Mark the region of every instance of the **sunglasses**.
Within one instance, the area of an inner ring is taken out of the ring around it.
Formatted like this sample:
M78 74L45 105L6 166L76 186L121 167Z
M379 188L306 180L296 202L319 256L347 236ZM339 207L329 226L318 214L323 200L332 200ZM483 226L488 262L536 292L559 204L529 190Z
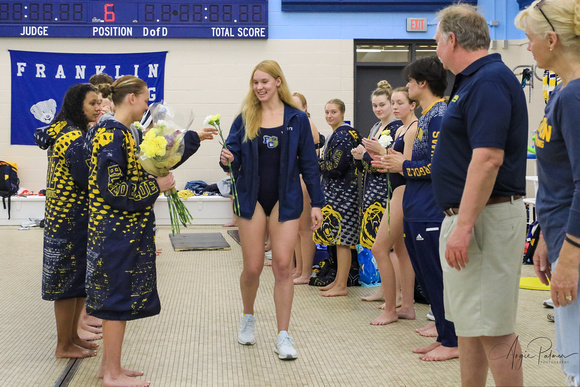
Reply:
M534 8L538 10L543 16L550 26L552 29L554 33L555 31L555 29L553 25L546 15L540 7L540 6L544 1L545 0L541 0L536 4Z

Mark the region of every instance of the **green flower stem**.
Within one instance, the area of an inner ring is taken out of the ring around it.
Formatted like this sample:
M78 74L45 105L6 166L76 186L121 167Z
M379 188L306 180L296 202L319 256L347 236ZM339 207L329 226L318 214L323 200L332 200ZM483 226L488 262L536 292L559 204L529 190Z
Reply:
M193 217L177 193L177 190L173 189L164 193L168 200L169 212L172 230L172 235L180 234L180 223L185 227L193 221Z
M236 216L240 216L240 210L239 201L238 197L236 184L232 166L230 160L228 160L228 164L230 177L230 185L231 185L230 189L232 194L233 204L233 211ZM228 150L219 121L210 122L218 131L221 140L220 144L224 149Z

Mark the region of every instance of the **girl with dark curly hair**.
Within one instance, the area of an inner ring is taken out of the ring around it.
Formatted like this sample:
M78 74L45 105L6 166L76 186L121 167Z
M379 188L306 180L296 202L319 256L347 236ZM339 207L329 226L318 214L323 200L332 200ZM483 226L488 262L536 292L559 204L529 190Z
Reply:
M66 93L60 111L49 127L36 133L35 137L38 145L43 149L47 149L48 160L43 257L42 298L54 302L57 333L57 346L55 354L56 358L82 358L95 356L98 345L81 339L77 332L78 320L85 301L85 281L88 214L87 196L88 170L84 157L83 146L89 122L95 120L100 111L100 103L94 86L89 84L75 84Z

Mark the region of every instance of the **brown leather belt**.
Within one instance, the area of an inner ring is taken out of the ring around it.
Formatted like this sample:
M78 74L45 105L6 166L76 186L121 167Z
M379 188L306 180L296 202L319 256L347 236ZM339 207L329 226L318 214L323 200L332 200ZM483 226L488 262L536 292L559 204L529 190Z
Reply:
M514 195L510 196L493 196L487 201L486 205L497 204L521 199L524 196L520 195ZM443 211L447 217L448 216L458 215L459 211L459 207L453 207Z

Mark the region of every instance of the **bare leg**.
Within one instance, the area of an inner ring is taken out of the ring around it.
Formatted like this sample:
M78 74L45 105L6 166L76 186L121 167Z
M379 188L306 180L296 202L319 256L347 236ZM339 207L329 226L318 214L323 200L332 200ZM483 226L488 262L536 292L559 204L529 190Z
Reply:
M270 252L271 255L271 244L270 239L266 228L266 236L264 244L264 251L266 252ZM270 259L266 259L264 262L264 266L267 266L271 267L272 265L272 260L270 255Z
M414 305L414 291L415 277L413 268L406 248L404 243L404 239L400 238L395 244L395 252L396 252L399 269L399 276L401 287L401 306L397 310L398 317L404 319L414 320L416 316Z
M395 244L403 238L403 228L402 197L404 193L404 185L395 189L391 199L391 215L389 224L387 216L384 216L379 227L372 251L378 266L385 297L385 308L381 315L372 321L370 325L385 325L397 321L399 317L396 310L397 298L396 272L390 257L390 251Z
M273 272L275 280L274 289L274 299L276 310L278 332L288 330L294 292L294 284L291 274L294 248L298 237L299 219L282 222L278 222L278 205L277 203L268 219L268 228L272 244L273 257L272 264Z
M85 302L85 298L76 298L76 304L73 319L73 329L71 333L71 337L74 344L80 347L87 349L96 349L100 346L97 344L80 338L78 331L78 327L80 323L80 317L84 309Z
M301 268L301 275L294 278L294 284L298 285L301 284L308 284L312 273L312 269L313 261L316 250L316 246L313 240L313 233L311 229L311 211L310 198L305 185L301 178L303 197L303 211L300 218L299 231L299 248L301 252L302 265Z
M71 299L56 300L54 303L54 308L57 331L57 347L54 355L58 358L83 358L95 356L96 352L93 350L77 346L73 341L73 337L79 339L76 331L78 324L78 319L75 319L76 308L77 304L77 298L69 298Z
M243 257L243 269L240 278L240 284L243 306L243 313L248 314L254 314L254 303L259 285L260 277L264 264L264 250L266 234L266 228L267 218L259 202L256 206L252 219L238 218L238 225Z
M396 306L397 308L401 306L401 291L400 274L398 258L396 253L392 251L391 251L389 255L389 257L393 266L394 271L395 275L395 288L396 292L395 294Z
M303 261L300 245L300 236L297 236L297 241L293 251L293 256L295 259L295 264L292 271L292 278L294 279L298 278L302 276L302 265L303 267L302 259Z
M103 320L103 356L98 375L102 375L104 387L147 387L151 384L146 381L139 380L127 375L128 370L121 368L121 359L122 347L126 325L126 321ZM130 371L135 373L135 377L143 374L137 371Z
M91 341L100 340L102 337L102 321L94 316L89 316L86 312L86 308L83 300L83 305L79 321L77 330L77 334L81 340L87 341Z
M463 337L459 337L460 364L462 384L464 386L485 386L488 367L490 368L496 386L523 386L522 353L518 338L515 333L503 336Z
M347 295L347 287L348 277L352 262L352 258L350 250L350 246L337 245L337 272L334 284L330 289L326 290L321 293L324 297L345 296Z

